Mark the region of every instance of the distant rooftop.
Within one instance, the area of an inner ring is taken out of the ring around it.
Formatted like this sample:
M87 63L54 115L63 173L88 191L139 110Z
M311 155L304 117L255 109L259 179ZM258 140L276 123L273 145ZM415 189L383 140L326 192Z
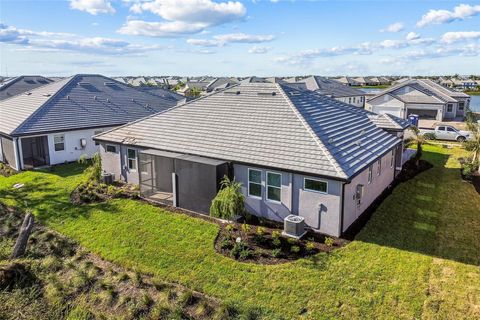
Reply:
M21 76L9 79L1 84L0 85L0 101L22 93L24 93L36 88L53 82L53 80L46 78L42 76Z

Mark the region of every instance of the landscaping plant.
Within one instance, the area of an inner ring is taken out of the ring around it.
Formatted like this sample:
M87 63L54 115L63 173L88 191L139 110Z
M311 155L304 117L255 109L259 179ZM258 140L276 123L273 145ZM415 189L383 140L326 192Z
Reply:
M244 202L245 198L241 190L241 183L235 181L235 179L232 180L225 175L221 182L221 189L213 200L210 208L210 212L211 216L228 220L234 219L233 218L238 215L243 215L245 210L244 206Z
M417 151L414 157L417 168L420 166L420 160L422 156L423 150L423 146L426 142L427 138L422 134L420 132L417 126L411 126L410 129L413 135L412 137L407 140L405 145L407 146L416 145L417 149Z
M471 134L471 138L465 141L464 144L465 149L471 153L471 157L469 163L467 163L468 167L467 171L474 171L470 173L472 173L479 170L480 154L480 124L477 122L475 122L475 117L471 115L467 117L467 127ZM468 175L465 172L467 165L464 169L464 175Z

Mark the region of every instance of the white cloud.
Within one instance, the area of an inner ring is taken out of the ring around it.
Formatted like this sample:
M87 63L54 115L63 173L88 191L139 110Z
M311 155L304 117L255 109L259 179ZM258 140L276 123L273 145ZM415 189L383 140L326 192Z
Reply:
M42 31L40 32L29 30L15 28L17 27L0 24L0 43L7 43L21 45L26 48L43 51L42 50L58 51L63 50L105 55L113 55L140 54L147 51L158 50L163 48L157 45L147 45L133 44L124 40L99 37L85 37L67 33L57 33Z
M264 54L270 51L271 49L271 47L259 46L252 46L248 51L249 53L254 54Z
M93 15L104 13L108 13L112 14L115 13L115 10L111 4L111 2L107 0L70 0L70 8L81 11L84 11Z
M227 44L232 43L260 43L272 41L275 37L272 35L253 35L242 33L234 33L230 34L217 35L210 39L188 39L186 43L197 46L212 47L221 47Z
M443 10L430 10L425 14L422 17L417 23L417 27L422 27L433 24L438 24L449 23L458 20L464 20L468 18L476 15L480 13L480 5L473 6L465 4L461 4L456 6L453 11Z
M386 28L385 29L381 29L380 32L392 32L394 33L402 31L404 28L404 24L400 22L398 22L390 25Z
M136 35L142 35L156 37L169 37L173 36L197 33L202 31L209 27L216 26L243 18L246 13L246 8L242 3L237 1L219 2L218 3L211 0L147 0L145 1L136 1L131 5L130 10L134 13L138 14L147 11L154 13L163 19L163 21L157 22L150 22L139 20L129 20L118 32L123 34Z
M419 39L420 37L420 35L414 32L409 32L406 37L406 40L410 40L408 41Z
M463 31L459 32L448 32L444 34L441 38L441 41L447 43L452 43L461 41L470 40L480 39L480 32L476 31Z

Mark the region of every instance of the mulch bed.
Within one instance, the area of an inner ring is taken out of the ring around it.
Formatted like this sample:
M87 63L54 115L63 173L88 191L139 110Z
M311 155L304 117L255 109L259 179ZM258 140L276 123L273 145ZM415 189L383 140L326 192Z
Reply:
M93 203L104 202L111 199L118 198L122 198L139 199L139 191L137 187L128 184L117 182L111 185L107 185L102 183L95 182L81 183L71 194L71 202L75 204L86 204Z
M325 244L326 236L312 232L308 232L303 238L299 240L281 235L281 230L268 228L260 226L256 226L234 223L236 224L223 224L217 237L215 243L215 249L223 255L239 261L248 262L259 264L279 264L288 262L303 258L307 258L321 252L330 252L345 245L347 241L335 238L329 238L333 243L330 245Z

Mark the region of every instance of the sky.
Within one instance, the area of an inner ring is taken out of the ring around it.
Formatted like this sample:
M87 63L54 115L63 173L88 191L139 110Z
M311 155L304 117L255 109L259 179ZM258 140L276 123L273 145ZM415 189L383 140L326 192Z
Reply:
M370 1L366 0L346 1L290 1L182 0L0 0L0 75L39 74L49 76L64 76L80 73L98 73L111 76L142 75L150 76L173 75L196 76L204 75L221 76L286 76L314 74L327 76L410 75L480 74L480 1Z

